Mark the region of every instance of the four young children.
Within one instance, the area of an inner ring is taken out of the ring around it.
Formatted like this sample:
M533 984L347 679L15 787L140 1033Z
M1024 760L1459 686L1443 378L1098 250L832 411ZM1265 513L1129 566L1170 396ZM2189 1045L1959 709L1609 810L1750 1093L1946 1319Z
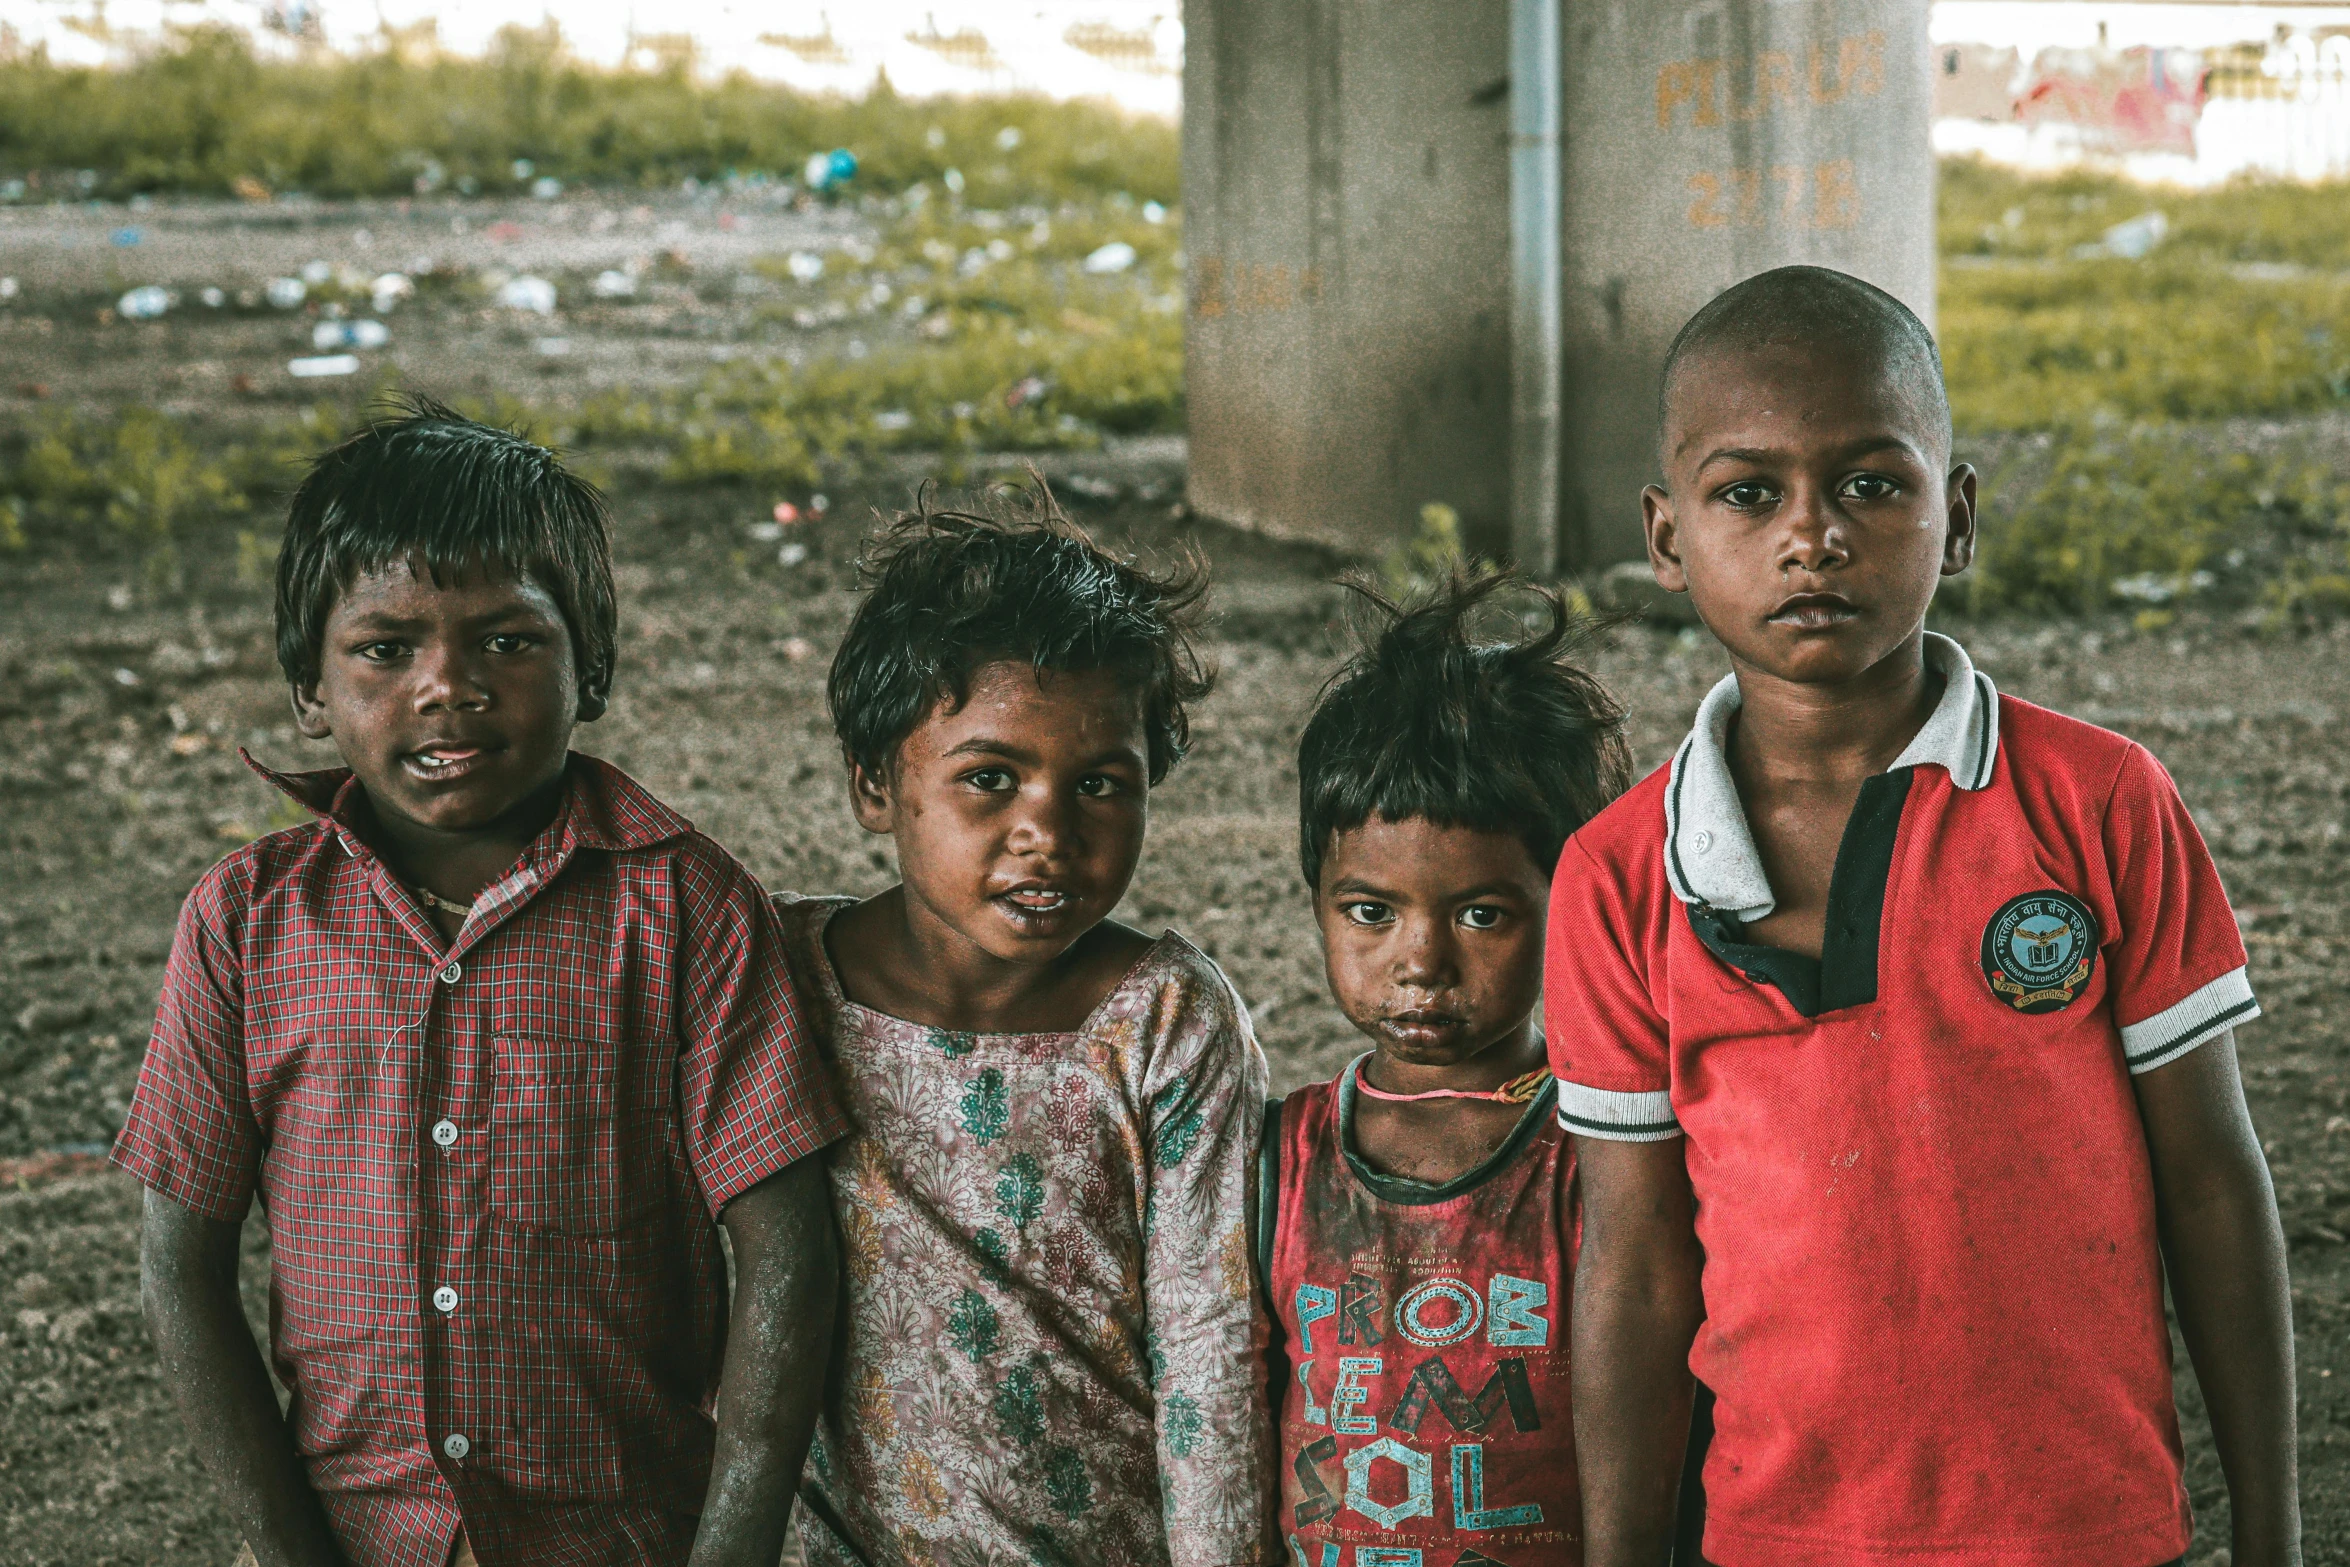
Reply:
M1146 574L1058 520L919 512L884 533L829 686L857 821L895 843L900 882L870 899L766 897L732 859L614 769L568 749L611 692L616 622L601 500L530 444L425 404L326 453L296 496L279 565L278 640L302 732L336 743L343 769L269 778L318 817L228 856L190 894L118 1160L148 1187L143 1285L169 1382L258 1564L774 1563L794 1500L811 1562L1503 1567L1807 1563L2158 1567L2190 1543L2163 1297L2167 1280L2229 1483L2235 1567L2298 1562L2289 1298L2277 1212L2237 1078L2231 1028L2256 1014L2230 905L2171 781L2134 743L2006 697L1924 618L1938 578L1966 568L1976 525L1930 335L1889 295L1823 268L1783 268L1727 290L1682 332L1663 378L1663 485L1645 495L1651 562L1727 649L1732 667L1670 765L1630 789L1618 707L1574 662L1575 622L1554 595L1493 572L1393 605L1320 699L1300 744L1301 860L1335 998L1369 1051L1274 1106L1246 1009L1210 958L1111 919L1142 854L1150 792L1186 750L1201 573ZM257 1193L270 1222L277 1402L237 1300L238 1224Z

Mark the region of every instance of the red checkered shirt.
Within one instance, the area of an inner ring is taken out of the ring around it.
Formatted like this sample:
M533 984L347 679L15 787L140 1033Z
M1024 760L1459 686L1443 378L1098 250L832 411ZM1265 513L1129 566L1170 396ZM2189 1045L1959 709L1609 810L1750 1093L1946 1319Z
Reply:
M806 1048L768 900L741 865L614 768L574 755L565 806L449 940L351 828L358 787L345 770L267 777L322 819L260 839L208 871L184 905L138 1090L113 1157L148 1187L209 1218L236 1221L260 1191L274 1253L272 1349L298 1447L345 1550L357 1567L442 1567L461 1525L484 1567L684 1562L708 1477L728 1290L714 1216L733 1198L845 1130L818 1061Z

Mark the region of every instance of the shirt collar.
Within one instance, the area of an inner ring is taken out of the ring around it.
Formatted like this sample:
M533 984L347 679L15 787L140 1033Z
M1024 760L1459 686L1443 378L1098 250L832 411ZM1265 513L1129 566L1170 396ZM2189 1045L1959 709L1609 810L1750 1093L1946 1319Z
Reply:
M1701 703L1692 731L1673 758L1665 799L1666 821L1665 860L1669 886L1683 903L1702 903L1745 922L1763 918L1775 909L1775 898L1760 862L1726 756L1729 727L1742 699L1735 675L1724 677ZM1925 665L1944 676L1943 693L1926 723L1888 771L1933 764L1943 768L1959 790L1980 790L1992 780L1998 745L1998 699L1993 683L1954 640L1929 631L1924 637Z
M534 855L542 847L564 855L576 847L616 852L649 848L692 831L691 822L661 803L621 770L597 758L574 752L569 755L565 806L531 849ZM239 757L259 776L325 822L354 854L361 848L352 826L359 785L353 773L345 767L287 773L266 766L240 747Z

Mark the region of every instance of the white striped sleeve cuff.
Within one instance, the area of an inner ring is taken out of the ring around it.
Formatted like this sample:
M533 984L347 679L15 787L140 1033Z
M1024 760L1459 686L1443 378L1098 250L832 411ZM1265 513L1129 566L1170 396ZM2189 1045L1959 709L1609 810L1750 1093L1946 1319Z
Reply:
M2261 1014L2244 969L2240 967L2208 983L2183 1000L2153 1016L2120 1028L2126 1066L2132 1075L2141 1074L2176 1060L2225 1030Z
M1667 1092L1619 1092L1584 1086L1560 1079L1557 1084L1558 1122L1570 1134L1607 1140L1634 1142L1659 1142L1683 1135Z

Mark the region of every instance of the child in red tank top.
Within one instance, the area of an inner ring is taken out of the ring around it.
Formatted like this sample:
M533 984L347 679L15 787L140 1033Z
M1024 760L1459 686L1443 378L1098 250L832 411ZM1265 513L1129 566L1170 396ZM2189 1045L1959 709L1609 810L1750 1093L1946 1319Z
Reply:
M1301 851L1336 1001L1373 1047L1333 1080L1292 1093L1265 1136L1261 1254L1277 1332L1272 1396L1281 1435L1280 1527L1292 1563L1323 1567L1580 1567L1580 1517L1570 1413L1566 1315L1575 1241L1574 1175L1537 1026L1549 876L1567 836L1623 788L1628 773L1618 708L1594 679L1569 661L1576 627L1556 596L1504 573L1480 573L1403 607L1362 590L1385 624L1326 691L1300 742ZM1539 598L1550 622L1538 635L1495 612L1510 641L1474 642L1471 622L1504 589Z

